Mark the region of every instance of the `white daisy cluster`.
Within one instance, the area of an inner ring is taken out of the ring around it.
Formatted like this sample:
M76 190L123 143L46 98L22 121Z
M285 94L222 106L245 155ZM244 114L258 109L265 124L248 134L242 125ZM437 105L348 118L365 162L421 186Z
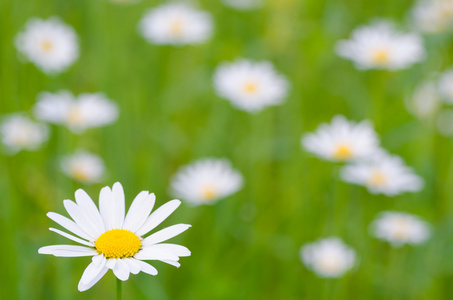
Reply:
M453 0L419 0L416 4L412 10L411 14L413 26L417 29L423 32L428 33L437 33L450 30L453 26Z
M125 197L122 185L117 182L111 187L105 187L100 191L99 200L99 209L87 193L80 189L76 191L75 196L76 203L70 200L64 200L64 205L72 220L54 212L49 212L47 216L72 234L53 228L49 229L84 246L66 245L45 246L39 249L39 254L49 254L59 257L80 257L87 256L92 257L92 261L83 273L78 286L79 291L84 291L90 288L95 284L111 269L116 277L123 281L127 280L131 274L142 272L152 275L157 275L157 269L144 260L159 261L178 267L180 257L190 256L191 252L186 247L169 243L162 243L185 231L192 226L185 224L178 224L160 230L145 237L148 233L159 225L171 214L177 209L181 202L177 200L173 200L163 205L151 213L155 203L155 195L146 191L140 192L135 198L126 215L125 204Z
M344 116L335 116L330 124L321 124L315 133L311 133L307 134L302 137L302 146L308 151L323 159L338 162L349 162L350 164L346 166L341 170L340 175L343 180L347 182L361 185L366 187L370 193L377 194L383 194L389 196L395 196L404 192L415 192L421 190L423 186L423 181L419 176L415 175L411 168L406 167L402 159L394 155L390 155L379 147L379 140L370 122L364 121L357 123L346 120Z
M339 56L352 60L356 65L358 69L377 69L398 70L407 68L414 64L423 60L426 56L421 37L415 33L403 33L396 30L393 24L387 21L380 21L367 26L360 27L353 32L349 40L340 41L336 47L336 51Z
M216 91L219 96L228 100L236 107L247 112L258 112L268 106L278 105L282 103L288 92L289 85L286 79L281 75L277 73L271 63L267 62L254 62L242 59L231 63L224 63L219 66L215 72L214 77L214 84Z
M382 212L375 221L371 224L370 228L373 235L378 238L388 242L394 247L398 247L406 244L410 244L414 245L423 243L430 237L430 226L424 221L420 220L417 216L406 213L388 211L386 212Z

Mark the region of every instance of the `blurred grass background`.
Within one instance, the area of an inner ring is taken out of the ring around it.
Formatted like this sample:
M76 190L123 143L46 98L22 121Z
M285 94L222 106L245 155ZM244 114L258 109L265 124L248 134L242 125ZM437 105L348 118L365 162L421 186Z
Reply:
M130 6L115 5L103 0L29 0L25 1L1 0L0 5L0 114L31 110L39 92L67 89L74 93L103 92L120 105L120 119L112 126L87 131L84 135L76 136L64 128L54 126L50 142L37 152L21 152L14 156L0 155L0 266L0 299L113 299L115 280L111 272L86 293L77 292L77 283L90 258L57 258L37 254L39 246L69 242L48 230L54 223L44 215L49 211L65 214L62 199L72 199L76 188L84 188L96 202L100 188L118 181L123 182L128 205L140 190L156 192L158 206L171 199L167 192L169 178L180 165L206 156L227 157L245 175L246 185L242 191L214 206L194 207L184 205L161 226L182 222L192 224L193 228L173 240L192 249L192 257L184 258L180 269L157 262L159 275L154 277L143 274L132 276L124 285L124 299L448 299L453 292L453 165L451 140L437 134L432 124L415 120L405 109L404 99L413 88L432 72L442 70L452 64L453 36L448 34L425 37L428 59L407 70L396 72L356 70L351 63L336 56L333 49L336 40L348 37L354 28L381 16L405 25L412 1L372 0L269 0L261 10L239 13L214 0L199 1L200 8L213 13L216 34L210 42L199 46L172 47L149 45L137 32L137 25L146 10L165 1L146 1ZM336 180L338 166L313 158L300 148L300 136L339 113L356 120L368 118L374 122L385 149L402 156L427 181L423 192L390 198L370 195L363 189ZM212 88L212 73L219 62L239 57L271 61L292 83L291 93L284 104L253 115L234 109L228 102L217 97ZM19 62L13 39L30 17L47 18L56 14L76 29L80 39L81 57L70 69L58 76L48 77L31 64ZM325 280L318 278L303 266L298 256L301 244L336 234L357 250L360 265L341 279ZM368 225L381 210L399 210L418 214L433 224L434 235L426 245L394 249L368 235ZM58 159L78 148L85 148L104 157L109 173L108 181L86 187L67 178L59 171Z

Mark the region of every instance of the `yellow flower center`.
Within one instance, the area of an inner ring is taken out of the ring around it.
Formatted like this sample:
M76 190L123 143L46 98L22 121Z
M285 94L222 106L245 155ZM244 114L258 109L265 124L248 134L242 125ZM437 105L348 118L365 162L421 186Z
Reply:
M119 229L114 229L105 232L96 240L95 245L96 250L107 258L128 258L133 256L139 251L141 247L141 243L140 238L129 230Z
M395 225L396 229L395 230L394 235L396 238L403 239L407 237L408 233L408 229L409 225L407 221L405 220L398 220Z
M333 156L334 159L341 160L346 160L352 158L353 154L350 146L345 144L341 144L337 146Z
M389 63L390 61L390 54L388 49L379 49L375 50L372 56L372 62L379 65L384 65Z
M203 187L202 194L203 199L207 201L211 201L217 198L218 196L218 194L216 190L213 186L209 185L207 185Z
M257 84L253 82L247 82L244 86L244 91L249 94L252 94L256 92L258 88Z
M83 124L83 117L81 112L80 109L79 109L75 107L75 108L70 109L69 113L67 117L67 122L70 124Z
M71 171L72 175L73 178L80 181L86 181L89 179L86 173L82 167L76 166L74 167L73 167Z
M377 187L382 186L386 183L387 180L385 176L382 172L378 171L375 171L372 175L368 181L369 186L373 187Z
M51 42L48 40L44 40L41 45L43 50L44 50L44 52L48 53L52 51L54 47L52 42Z
M170 33L173 35L181 35L182 31L182 22L179 20L175 20L171 23L170 28Z

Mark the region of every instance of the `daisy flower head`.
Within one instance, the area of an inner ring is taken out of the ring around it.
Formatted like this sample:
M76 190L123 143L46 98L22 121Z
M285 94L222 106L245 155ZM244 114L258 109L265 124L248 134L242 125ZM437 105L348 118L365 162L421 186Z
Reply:
M139 30L145 39L151 44L166 45L181 45L200 44L205 42L212 37L213 30L213 23L211 15L207 12L201 11L185 3L168 3L148 11L142 19L139 25Z
M344 40L337 43L336 48L337 54L342 57L353 61L359 69L375 69L398 70L408 68L413 64L422 61L425 57L425 51L423 46L423 42L420 36L414 33L404 33L397 31L392 23L386 21L382 21L370 25L361 27L355 30L349 40Z
M137 275L140 271L151 275L157 275L157 269L143 260L156 260L179 267L179 257L190 256L190 251L185 247L176 244L162 243L192 227L186 224L179 224L168 227L144 237L148 233L164 221L180 204L180 200L171 200L157 209L151 214L155 201L155 195L146 191L140 192L135 198L125 216L125 197L122 185L117 182L112 187L104 187L101 191L99 197L99 210L86 192L80 189L75 192L75 202L68 200L64 200L64 205L72 220L57 213L49 212L47 216L72 234L51 227L50 230L82 245L56 245L39 248L39 254L48 254L60 257L78 257L87 256L92 257L92 261L84 271L77 288L81 291L87 290L95 284L111 269L116 277L123 281L128 280L130 273Z
M357 123L347 120L343 115L337 115L332 120L330 124L322 123L314 133L305 134L302 138L301 143L305 149L323 159L331 161L340 162L365 158L373 154L378 149L379 141L372 124L367 120Z
M423 32L430 33L438 33L446 30L453 25L453 0L419 0L411 11L412 23L415 28Z
M430 225L415 215L399 212L388 211L380 214L377 219L373 221L370 227L372 234L377 238L388 242L395 247L399 247L405 244L412 244L410 245L420 244L426 241L430 235Z
M429 119L433 117L439 110L441 106L440 98L436 84L430 81L424 83L418 87L416 89L411 96L407 98L406 105L410 113L421 119Z
M335 278L340 277L349 270L354 267L356 260L356 255L355 251L343 243L341 239L333 237L329 238L321 239L315 242L304 245L301 249L300 252L301 259L307 268L311 270L321 277L326 278Z
M340 173L341 178L346 182L364 186L371 194L383 194L390 197L398 195L405 192L418 192L423 188L424 184L423 179L416 175L412 169L406 166L403 160L398 156L389 154L382 150L376 152L373 156L366 159L357 161L344 167Z
M453 69L446 71L442 74L441 74L438 85L439 92L441 96L444 101L450 104L453 104Z
M278 73L270 62L254 62L242 59L231 63L222 63L216 70L214 76L214 86L218 95L230 101L237 108L250 112L258 112L268 106L280 105L288 94L289 84L285 77Z
M262 6L263 2L262 0L223 0L223 3L228 6L238 10L251 10L256 9Z
M44 92L38 96L38 100L34 108L35 115L38 119L52 123L67 126L73 132L79 134L92 127L100 127L114 122L118 117L119 112L116 104L101 93L88 94L82 94L75 98L69 91L60 91L55 94Z
M2 121L0 125L1 140L3 144L12 155L22 150L27 150L31 151L36 150L45 142L49 139L49 128L44 124L38 123L33 121L24 115L19 113L6 116Z
M232 168L231 163L225 159L205 158L194 162L189 165L181 167L173 177L171 181L171 185L170 190L171 194L194 205L207 204L213 204L219 200L235 193L241 189L243 185L243 178L240 172Z
M105 174L105 166L102 158L98 156L82 150L78 150L74 155L63 157L61 161L61 168L64 173L69 177L74 179L80 182L88 184L93 183L100 182Z
M28 60L33 63L44 72L49 74L60 73L72 65L79 55L79 48L77 35L73 28L65 24L57 17L53 17L47 20L33 18L26 23L24 31L20 32L17 36L15 42L18 51Z

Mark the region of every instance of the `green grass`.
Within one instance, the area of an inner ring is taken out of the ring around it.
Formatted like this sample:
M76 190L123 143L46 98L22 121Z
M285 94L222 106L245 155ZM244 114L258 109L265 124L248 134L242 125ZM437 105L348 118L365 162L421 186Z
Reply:
M156 192L158 206L170 200L167 189L170 177L180 165L206 156L227 157L244 174L246 184L243 190L213 206L199 207L182 206L162 226L183 222L194 226L173 241L188 246L193 256L182 259L181 269L156 262L160 274L154 277L143 274L133 276L123 285L124 299L308 299L398 299L448 299L453 292L453 165L451 140L438 135L432 124L415 120L405 109L404 99L413 88L427 76L452 64L453 37L447 34L425 38L429 55L426 61L407 70L391 73L383 71L357 71L351 63L336 56L333 51L335 41L348 36L355 27L379 17L389 18L403 24L413 1L371 0L270 0L266 7L255 12L236 12L213 0L200 0L200 6L214 15L216 34L210 42L200 46L174 47L149 45L137 32L137 24L145 10L161 2L145 0L133 6L116 6L104 0L1 0L0 5L0 114L31 110L39 92L67 89L77 94L85 92L104 92L120 106L120 119L115 124L77 136L62 127L53 127L51 141L39 151L0 156L0 299L114 299L115 279L111 272L86 293L77 292L77 283L90 258L58 258L37 254L38 247L67 241L47 229L55 224L44 215L49 211L64 213L63 199L72 199L76 188L83 188L96 200L101 187L119 181L124 185L128 205L140 190ZM427 181L423 192L390 198L370 195L365 189L340 182L336 177L337 166L312 157L300 148L300 136L339 113L356 120L372 119L386 149L403 157ZM284 104L253 115L237 110L214 94L211 75L219 62L238 57L270 61L291 81L291 93ZM69 70L58 76L46 76L31 64L20 62L13 44L14 37L30 17L48 17L58 15L75 28L80 38L82 56ZM299 258L299 247L322 236L338 235L355 248L360 259L360 265L341 279L327 280L319 279L302 265ZM418 214L433 224L433 237L425 245L395 249L369 236L368 225L381 210L399 210ZM109 172L109 178L100 184L85 186L67 179L58 169L58 158L80 147L98 153L105 159Z

